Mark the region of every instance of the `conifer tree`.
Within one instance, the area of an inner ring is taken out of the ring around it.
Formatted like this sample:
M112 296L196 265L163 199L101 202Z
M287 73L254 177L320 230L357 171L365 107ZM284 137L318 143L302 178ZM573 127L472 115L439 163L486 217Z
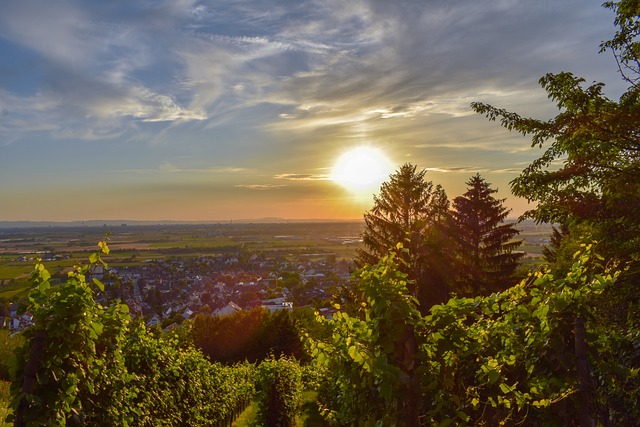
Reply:
M553 226L552 229L552 235L551 233L549 244L542 249L542 254L545 260L548 264L552 265L557 262L559 257L559 253L561 249L563 241L569 236L569 227L566 223L562 223L558 226Z
M416 166L408 163L400 167L398 171L390 176L389 180L382 184L379 195L374 196L374 207L364 215L365 229L362 236L365 248L358 251L358 262L360 266L367 264L374 265L400 243L409 251L399 253L403 270L408 275L411 293L419 299L421 311L426 312L433 304L445 301L449 294L447 277L449 272L446 267L449 254L444 248L446 240L445 226L449 221L449 201L443 188L425 179L426 170L418 171Z
M496 191L477 173L467 182L468 190L461 196L455 198L453 202L453 219L454 239L456 243L457 261L455 289L462 294L473 295L484 294L503 290L514 284L514 274L523 253L513 252L522 242L512 240L519 233L514 224L504 222L510 210L503 206L504 199L497 199L492 196Z

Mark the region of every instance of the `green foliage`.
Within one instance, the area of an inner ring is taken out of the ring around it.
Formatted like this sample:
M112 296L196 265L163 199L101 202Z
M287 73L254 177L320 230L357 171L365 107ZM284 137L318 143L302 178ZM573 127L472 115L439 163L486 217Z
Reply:
M610 49L615 55L618 65L619 70L624 79L634 87L637 87L640 76L640 43L637 39L640 34L640 2L637 0L621 0L616 2L612 1L605 2L603 6L616 12L615 24L618 29L612 39L601 44L601 52L605 50Z
M10 413L10 404L11 400L10 395L10 382L0 380L0 427L7 427L10 425L3 422Z
M297 359L306 361L308 357L305 351L302 339L303 332L299 323L295 315L290 310L276 310L268 315L265 322L260 326L253 350L253 361L258 361L264 359L268 354L272 354L277 357L284 356L293 357Z
M477 173L467 182L468 190L461 196L454 198L453 227L452 233L456 246L455 290L462 295L479 295L504 290L515 282L515 272L518 266L518 261L525 255L514 251L523 242L512 239L519 233L514 224L504 222L510 211L503 206L504 199L497 199L492 196L496 191Z
M260 306L248 311L242 311L223 316L198 315L190 323L190 333L195 345L212 360L227 363L232 363L246 360L257 362L265 358L270 354L291 356L301 359L306 357L302 341L302 331L295 317L287 310L279 310L272 313Z
M21 334L17 333L12 335L8 329L0 329L0 381L9 381L10 379L8 362L13 355L14 351L24 345L24 339Z
M49 280L51 276L39 260L31 277L33 286L28 298L29 304L27 308L33 315L34 326L23 332L26 342L14 360L12 367L15 420L16 425L27 423L46 425L65 425L69 422L81 423L85 416L84 405L90 405L89 401L83 401L80 396L93 393L97 384L101 366L107 365L97 352L97 344L105 326L102 309L93 299L93 291L85 279L90 266L76 267L64 285L51 292ZM101 263L100 254L91 254L91 264ZM109 250L105 241L98 243L102 253L108 254ZM103 290L103 285L94 278L94 285Z
M595 83L585 87L585 80L570 73L547 74L539 80L551 100L556 102L559 112L557 116L547 121L522 117L515 113L477 102L471 105L474 110L492 120L499 119L503 127L532 137L532 146L547 147L543 154L529 165L511 184L514 194L536 203L536 208L524 214L541 222L585 222L591 225L597 233L594 238L602 241L601 251L621 258L632 259L638 256L640 229L640 169L638 153L640 142L638 125L640 121L640 88L637 84L640 70L638 59L640 51L638 37L640 1L636 0L625 0L617 2L606 2L605 6L617 12L615 23L619 29L613 39L602 44L602 49L613 49L623 76L631 85L617 102L603 96L604 83Z
M447 267L450 263L450 255L444 234L444 229L449 217L449 202L444 190L440 185L434 186L432 182L425 179L426 170L418 171L416 166L408 163L403 165L382 184L379 195L374 195L374 207L364 215L365 227L362 236L365 249L358 249L358 262L361 267L367 264L375 264L400 242L410 251L397 254L404 261L400 267L410 280L408 286L412 294L419 299L421 309L425 314L431 305L446 301L449 292L448 271Z
M570 265L568 256L587 231L592 239L601 240L599 249L610 261L626 261L629 266L615 287L609 286L603 294L589 300L596 309L589 312L587 333L591 367L596 383L589 388L582 380L581 405L591 407L590 418L606 425L637 425L639 393L638 325L640 320L638 301L640 214L640 131L640 60L640 1L636 0L607 1L604 6L615 11L616 33L612 39L601 44L601 51L612 50L621 76L630 86L617 102L603 95L604 83L585 84L585 80L570 73L546 74L539 82L560 110L557 116L547 121L528 118L481 103L473 103L471 108L493 120L499 119L504 128L532 136L532 146L547 147L542 155L528 166L511 184L513 193L537 204L536 208L524 214L541 222L558 222L568 226L563 233L554 233L552 247L544 253L551 262L554 274L569 271L568 278L575 274L575 264ZM548 409L559 417L555 421L561 424L571 415L571 408L558 409L559 402ZM562 379L570 391L575 387L558 372L551 370L554 379ZM564 292L548 300L554 303L565 302L568 293ZM553 306L545 305L545 309L552 313ZM589 421L582 416L582 425ZM567 402L579 399L561 399Z
M190 323L190 331L194 344L212 360L227 363L231 363L245 359L261 325L268 316L268 311L261 308L256 308L249 311L243 311L224 316L212 316L201 314L195 317Z
M407 425L415 425L417 418L414 413L418 408L417 389L414 372L417 357L414 327L420 323L420 314L416 306L416 300L409 295L405 274L399 271L396 262L396 257L393 253L380 261L376 266L366 267L357 273L360 308L354 316L342 311L335 312L332 320L318 318L332 333L328 340L311 340L312 352L318 362L328 374L319 394L322 414L329 422L341 425L358 422L378 422L384 425L392 425L403 419Z
M423 371L423 384L431 402L428 415L431 420L464 418L474 424L571 425L576 418L576 400L571 397L578 389L574 343L574 322L577 317L591 318L593 297L612 284L618 274L602 268L599 264L601 260L591 252L591 247L587 246L577 256L570 272L564 278L556 278L550 274L538 273L504 292L486 297L452 299L445 305L434 307L431 315L426 318L425 343L426 364ZM590 342L594 358L598 357L598 342Z
M266 426L292 427L296 425L296 419L299 413L302 394L302 371L298 362L294 359L284 358L276 359L272 357L262 361L257 368L257 380L258 424Z
M301 364L302 385L304 390L318 390L326 379L328 374L327 367L325 364L320 364L316 358L309 361L309 363Z
M11 365L14 415L9 418L17 425L65 425L72 424L135 426L206 426L229 419L241 403L253 395L253 364L230 367L210 363L203 354L189 346L177 335L155 336L141 323L131 327L128 307L117 302L104 309L95 302L93 290L87 282L87 276L96 263L104 264L99 254L92 254L88 266L76 267L64 285L52 291L48 282L50 275L40 262L32 275L33 288L29 296L28 310L33 313L34 325L24 332L26 343L18 352ZM108 253L107 242L100 242L101 253ZM102 291L103 285L93 278L94 285Z
M592 335L597 344L598 357L594 359L595 383L597 393L595 402L601 410L601 418L609 420L610 425L631 425L640 419L640 360L640 331L636 323L635 327L625 331L603 327L594 328Z
M405 277L395 266L397 259L392 255L358 273L361 309L352 315L339 310L331 320L321 320L332 334L330 339L312 341L313 353L328 373L319 393L321 410L328 421L338 425L357 423L364 425L416 425L419 418L428 425L574 425L586 402L587 417L620 425L632 425L637 419L640 394L638 347L640 332L636 326L626 331L608 333L594 322L598 314L594 306L595 299L614 284L621 271L604 266L602 257L594 254L592 245L583 245L568 273L558 277L546 272L538 272L510 289L484 297L453 298L446 304L433 306L430 314L422 319L406 289ZM578 319L587 319L587 356L593 370L584 389L578 372L577 325ZM584 402L581 396L583 392L589 397Z
M204 426L223 421L236 410L239 404L253 395L253 365L248 364L229 367L210 363L200 352L190 348L180 348L178 340L165 336L156 337L147 330L143 324L138 324L129 335L129 341L123 350L126 370L133 375L127 385L130 397L127 403L130 407L137 408L134 426L176 426L181 425Z

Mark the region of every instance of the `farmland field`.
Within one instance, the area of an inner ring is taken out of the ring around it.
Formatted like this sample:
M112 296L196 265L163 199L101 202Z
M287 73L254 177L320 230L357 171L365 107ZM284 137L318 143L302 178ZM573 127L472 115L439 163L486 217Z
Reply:
M299 257L325 257L333 254L337 259L353 259L361 244L359 237L364 224L358 221L345 222L241 223L205 224L136 225L10 228L0 228L0 300L12 300L26 294L26 279L33 268L36 259L41 258L50 273L62 275L75 265L86 262L88 255L97 249L97 242L108 236L111 253L106 259L110 266L118 267L139 265L149 261L173 257L195 257L227 253L244 252L249 253L264 252L276 254L292 259ZM540 257L543 246L548 242L551 226L526 222L518 225L524 244L520 249L526 252L529 259Z

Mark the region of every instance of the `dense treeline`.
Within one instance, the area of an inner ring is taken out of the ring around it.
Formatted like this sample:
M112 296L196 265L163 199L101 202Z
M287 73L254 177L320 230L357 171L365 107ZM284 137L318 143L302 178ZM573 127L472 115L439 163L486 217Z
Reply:
M224 316L199 315L186 325L193 343L206 355L213 361L228 363L247 361L252 362L258 362L265 359L270 355L278 357L286 356L301 360L305 359L305 352L299 320L289 310L278 310L272 313L267 308L257 307L253 309Z
M427 314L432 305L446 302L452 292L461 295L478 295L503 290L517 281L515 272L524 253L514 251L522 242L513 238L519 233L514 223L504 223L510 211L502 205L504 200L493 198L495 191L478 173L467 182L468 190L462 195L455 198L452 206L443 188L426 179L426 170L418 171L417 166L408 163L403 165L382 184L379 195L374 196L374 207L364 215L365 227L363 234L364 248L358 251L358 265L374 264L399 242L408 250L397 255L401 261L401 270L407 274L409 291L418 299L421 312Z

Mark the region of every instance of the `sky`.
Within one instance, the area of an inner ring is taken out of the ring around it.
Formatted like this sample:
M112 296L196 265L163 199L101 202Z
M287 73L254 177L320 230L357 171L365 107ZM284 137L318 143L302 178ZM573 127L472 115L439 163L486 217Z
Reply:
M600 42L612 37L614 13L592 0L291 0L131 0L125 1L3 0L0 28L0 221L68 221L98 219L220 221L274 217L289 219L359 219L371 207L377 187L357 190L336 179L334 165L346 151L367 146L384 154L390 168L385 177L407 161L426 171L426 179L442 185L451 199L464 193L468 179L478 173L496 188L514 217L532 206L510 194L509 182L542 152L526 139L471 111L470 102L479 101L544 120L558 113L537 80L547 72L570 71L588 81L606 82L605 93L616 100L624 88L611 53L598 54Z

